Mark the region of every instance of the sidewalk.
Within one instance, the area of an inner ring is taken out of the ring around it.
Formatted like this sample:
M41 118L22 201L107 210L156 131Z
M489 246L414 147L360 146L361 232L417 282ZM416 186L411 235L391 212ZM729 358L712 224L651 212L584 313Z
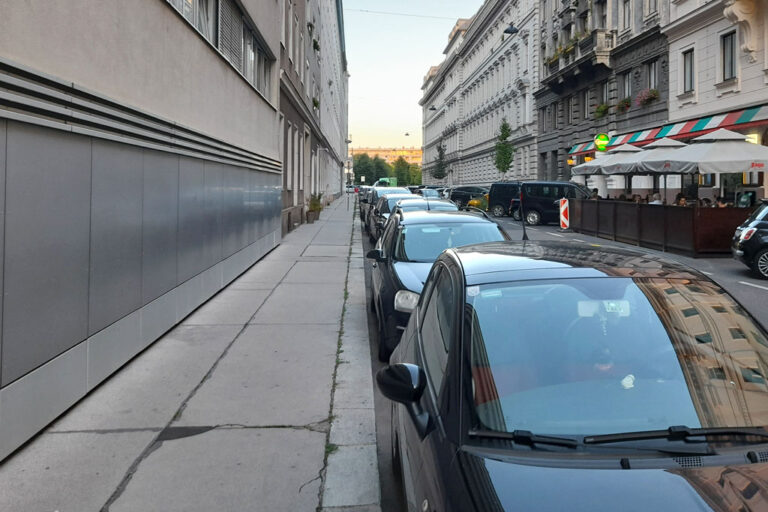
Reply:
M97 511L295 511L336 510L379 511L380 494L376 454L372 382L365 299L362 246L358 229L353 238L354 203L342 197L324 210L318 222L302 226L286 236L282 244L127 365L0 466L0 510L80 512Z

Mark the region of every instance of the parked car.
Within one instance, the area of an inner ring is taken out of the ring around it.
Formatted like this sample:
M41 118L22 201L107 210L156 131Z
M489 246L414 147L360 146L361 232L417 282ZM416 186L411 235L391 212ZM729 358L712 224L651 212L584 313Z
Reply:
M391 194L387 193L382 195L372 209L368 217L368 230L370 242L375 242L379 237L383 230L384 224L395 208L397 203L402 199L417 197L413 194L407 194L397 193Z
M354 185L350 184L348 184L345 189L347 193L354 193L356 188Z
M493 240L510 240L505 231L494 222L484 216L466 212L421 211L401 212L391 216L386 225L383 234L374 248L365 256L375 260L372 270L372 310L376 312L380 334L378 352L380 360L386 361L399 340L401 331L408 321L408 315L394 310L394 296L400 289L419 293L433 262L440 253L447 248Z
M451 201L443 199L431 199L427 198L407 199L398 200L397 207L404 212L413 211L428 211L432 210L439 211L457 211L458 207Z
M768 280L768 199L763 199L757 209L751 214L749 218L736 229L732 242L732 252L734 257L752 269L757 276Z
M369 192L371 188L370 186L363 185L359 187L358 198L358 205L360 217L361 221L364 221L365 217L365 213L366 209L364 208L367 204L366 202Z
M395 402L392 412L393 465L402 476L409 510L472 511L531 510L595 512L620 510L657 511L768 510L768 460L768 386L768 334L726 291L702 274L679 263L636 251L553 242L500 242L447 250L437 259L419 297L407 290L395 294L397 311L410 312L410 321L388 364L375 377L382 394Z
M410 193L408 189L403 187L372 187L369 191L367 195L362 201L364 205L362 216L362 220L367 233L369 226L368 224L370 212L382 194L395 193L408 194Z
M513 199L519 199L520 189L520 182L515 181L513 182L500 182L492 183L489 191L488 208L491 214L495 217L501 217L510 214L510 206Z
M526 224L534 225L559 222L559 199L566 198L588 199L590 195L589 191L581 185L571 182L558 182L533 181L529 182L521 182ZM519 196L511 200L510 207L513 217L517 220L521 219L519 208Z
M467 205L470 200L483 195L489 192L489 188L480 186L458 186L451 189L450 199L460 207Z

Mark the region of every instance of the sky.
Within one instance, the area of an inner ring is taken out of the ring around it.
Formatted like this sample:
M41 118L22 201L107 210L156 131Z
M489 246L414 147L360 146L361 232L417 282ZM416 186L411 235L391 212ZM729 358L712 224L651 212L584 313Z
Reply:
M344 0L344 21L349 77L349 132L352 148L365 147L422 147L421 107L417 104L422 95L423 79L430 66L441 63L450 32L458 18L467 18L473 15L482 4L481 0ZM400 13L405 15L383 14L379 13Z

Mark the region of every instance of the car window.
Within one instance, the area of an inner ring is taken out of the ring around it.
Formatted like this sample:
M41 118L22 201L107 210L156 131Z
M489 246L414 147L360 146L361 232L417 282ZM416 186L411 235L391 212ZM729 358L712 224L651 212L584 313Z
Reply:
M428 263L434 261L442 251L449 248L485 242L505 240L496 223L490 222L470 222L464 223L452 222L450 223L431 223L408 225L403 227L398 238L395 250L395 259L399 261L420 262Z
M764 330L722 289L712 282L678 279L611 277L507 282L467 287L467 304L473 314L469 321L474 402L479 421L488 428L511 431L517 429L554 434L583 435L648 430L664 430L673 425L696 427L724 427L765 426L768 422L766 374L768 367L768 341Z
M432 292L426 305L420 331L425 370L433 387L438 394L441 387L448 359L448 354L454 337L456 321L453 307L455 303L454 298L454 287L450 272L441 267Z

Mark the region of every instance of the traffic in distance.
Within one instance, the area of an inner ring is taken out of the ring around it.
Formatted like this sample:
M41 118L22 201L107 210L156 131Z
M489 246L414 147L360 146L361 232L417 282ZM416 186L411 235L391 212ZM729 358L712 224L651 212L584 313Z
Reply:
M554 222L555 200L564 197L588 199L591 192L576 184L557 182L498 183L458 200L465 209L452 212L435 211L430 205L451 205L450 199L409 198L399 189L360 188L360 218L376 246L366 254L371 262L371 310L376 313L378 358L389 363L375 375L379 389L392 403L390 421L393 467L402 480L407 510L724 510L739 505L744 510L768 510L768 496L758 491L768 482L768 333L732 296L706 275L676 261L641 251L564 242L514 241L484 210L496 215L492 198L504 197L504 214L536 224ZM738 239L762 240L761 223L768 207L764 204L737 230L733 245L753 259L764 249L750 249ZM486 193L483 210L465 205ZM423 210L405 209L419 200ZM726 504L726 508L710 507L712 502Z

